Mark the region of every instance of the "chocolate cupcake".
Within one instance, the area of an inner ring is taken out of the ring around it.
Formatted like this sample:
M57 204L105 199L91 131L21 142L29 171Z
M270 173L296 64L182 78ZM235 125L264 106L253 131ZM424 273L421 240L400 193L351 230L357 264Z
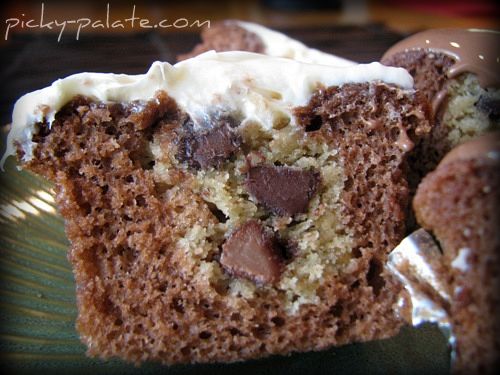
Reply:
M500 132L494 132L465 143L449 152L435 170L427 175L420 185L413 203L419 224L434 235L440 243L443 255L434 260L442 263L441 278L447 280L450 295L448 313L454 339L455 354L453 364L454 372L467 374L486 373L493 373L500 365L500 235L498 230L500 226Z
M411 76L404 70L375 63L344 68L310 64L246 52L206 53L174 65L156 62L146 74L134 76L83 72L57 81L52 85L24 96L15 104L7 154L16 154L21 166L45 177L55 183L58 205L70 243L69 254L77 286L78 311L77 328L90 356L117 357L137 363L150 360L164 363L229 362L280 354L321 349L353 342L384 338L396 334L403 323L395 307L403 287L384 271L386 256L404 237L408 195L406 157L412 144L429 130L425 103L413 89Z
M416 89L425 94L432 110L434 126L432 132L415 151L419 158L416 168L420 170L422 175L433 169L445 154L458 144L491 130L500 129L500 78L499 74L500 62L500 33L492 30L466 29L435 29L421 32L404 39L389 49L380 60L384 65L405 67L413 77Z

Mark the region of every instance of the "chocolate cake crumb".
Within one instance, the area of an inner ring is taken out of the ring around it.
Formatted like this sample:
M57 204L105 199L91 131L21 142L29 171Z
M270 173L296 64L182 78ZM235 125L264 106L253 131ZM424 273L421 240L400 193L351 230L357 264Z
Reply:
M311 170L299 170L284 166L274 166L264 165L250 168L247 175L246 186L249 192L263 205L274 213L283 216L292 216L296 214L307 212L309 202L316 193L319 187L320 181L320 176L319 172Z
M427 99L433 125L430 133L415 145L413 152L409 155L410 173L410 187L413 195L419 181L430 171L434 169L439 161L452 146L446 137L449 132L448 124L442 124L443 112L443 106L437 104L448 100L448 88L449 80L445 73L457 61L452 57L444 53L434 52L430 53L424 49L402 52L383 58L381 63L385 65L405 68L413 76L415 89ZM414 227L414 222L409 225Z
M248 278L259 284L268 283L274 283L278 281L282 270L283 262L280 249L276 240L258 221L253 220L244 224L233 232L229 238L224 244L220 262L227 271L235 276Z
M218 168L238 150L241 143L240 139L236 132L231 129L231 124L225 122L220 125L202 133L198 134L190 130L188 134L181 139L179 146L179 150L177 154L177 159L182 162L186 162L191 167L197 169L207 169L211 167Z
M435 53L429 54L425 49L402 52L386 58L381 61L382 64L389 66L404 67L414 78L415 88L424 94L430 102L443 88L448 79L444 73L455 63L455 59L443 53Z

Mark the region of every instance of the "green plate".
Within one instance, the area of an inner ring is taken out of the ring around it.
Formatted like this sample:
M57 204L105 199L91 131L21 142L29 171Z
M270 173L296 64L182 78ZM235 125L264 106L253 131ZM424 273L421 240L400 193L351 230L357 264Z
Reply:
M288 374L369 373L449 373L449 353L445 339L435 326L425 325L417 329L406 327L396 338L362 344L354 344L321 352L296 354L286 357L276 356L260 360L229 364L167 366L151 363L137 367L116 359L105 361L85 357L85 348L80 342L75 327L76 309L74 280L66 255L68 244L64 231L63 220L57 212L54 202L52 186L31 173L17 170L14 158L10 157L5 166L5 171L0 173L0 348L1 368L10 370L14 373L69 373L119 374L154 373L175 374L284 373Z

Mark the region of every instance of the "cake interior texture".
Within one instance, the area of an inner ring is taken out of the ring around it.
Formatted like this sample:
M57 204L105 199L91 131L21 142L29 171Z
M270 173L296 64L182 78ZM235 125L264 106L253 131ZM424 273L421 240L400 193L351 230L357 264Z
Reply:
M431 133L423 139L421 144L416 151L420 159L422 175L435 168L444 155L454 147L487 132L500 129L500 90L495 87L482 87L477 75L466 71L452 78L448 78L445 73L456 63L456 59L446 53L430 52L424 49L400 52L386 58L383 63L390 66L396 66L406 68L414 79L416 89L421 91L427 98L432 108L434 125Z
M403 322L397 311L402 287L384 271L386 256L405 235L405 215L408 204L408 185L405 177L407 152L429 128L425 104L411 92L377 82L317 88L307 104L293 109L292 115L278 112L269 120L273 126L264 127L256 121L242 123L240 114L215 108L207 111L204 123L195 125L190 118L164 90L148 101L102 103L78 95L57 112L53 123L38 122L32 159L23 166L55 182L58 207L65 220L66 232L71 244L69 255L77 285L78 314L77 327L90 355L105 358L117 356L135 363L151 359L165 363L232 361L297 351L318 350L351 342L383 338L395 334ZM238 255L239 248L249 249L249 258L257 257L264 270L254 269L251 261Z
M443 251L443 262L446 267L452 294L450 313L452 327L456 340L456 357L453 364L455 373L494 373L500 364L500 340L498 334L500 327L499 313L500 309L500 254L500 236L498 230L500 222L499 208L500 204L500 180L498 159L476 158L468 160L457 160L441 165L424 179L413 202L419 223L426 229L432 231L439 241Z

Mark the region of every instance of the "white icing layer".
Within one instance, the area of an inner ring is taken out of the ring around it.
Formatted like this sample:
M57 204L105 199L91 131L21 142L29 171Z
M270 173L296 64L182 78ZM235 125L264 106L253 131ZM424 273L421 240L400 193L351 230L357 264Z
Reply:
M322 52L316 49L310 48L298 41L288 37L280 32L275 31L254 23L240 21L236 21L237 25L259 36L265 46L264 53L271 56L288 58L303 62L328 65L342 67L356 65L356 62L333 55Z
M15 104L11 130L8 136L6 153L2 160L2 166L6 157L15 153L13 142L18 141L24 151L24 161L31 160L33 147L32 136L37 130L34 123L43 121L52 122L57 111L77 95L87 96L96 101L109 102L122 102L151 99L157 90L164 90L176 100L181 109L189 114L195 123L202 123L208 112L217 109L238 114L242 121L256 120L264 127L271 128L275 113L290 114L293 107L306 104L318 85L337 86L348 83L358 83L378 81L396 85L403 89L411 89L414 82L405 69L388 67L377 63L363 64L346 67L338 67L302 63L292 60L245 52L228 52L218 53L211 51L173 65L156 61L145 75L134 75L94 73L80 73L56 81L49 87L24 95Z

